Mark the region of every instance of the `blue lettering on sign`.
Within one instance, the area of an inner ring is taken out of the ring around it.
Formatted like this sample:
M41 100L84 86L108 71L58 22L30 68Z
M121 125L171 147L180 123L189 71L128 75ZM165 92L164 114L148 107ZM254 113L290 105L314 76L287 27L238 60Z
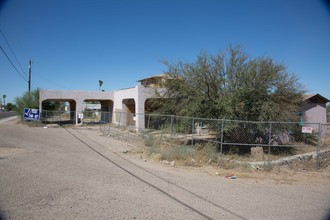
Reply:
M24 110L23 119L26 120L32 120L36 121L39 120L40 116L40 112L39 109L35 109L25 108Z

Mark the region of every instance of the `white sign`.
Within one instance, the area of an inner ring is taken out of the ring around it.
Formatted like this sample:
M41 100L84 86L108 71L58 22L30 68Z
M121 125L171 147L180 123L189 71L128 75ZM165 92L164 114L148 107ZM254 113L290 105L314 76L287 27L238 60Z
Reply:
M312 133L313 129L312 127L302 127L302 133Z

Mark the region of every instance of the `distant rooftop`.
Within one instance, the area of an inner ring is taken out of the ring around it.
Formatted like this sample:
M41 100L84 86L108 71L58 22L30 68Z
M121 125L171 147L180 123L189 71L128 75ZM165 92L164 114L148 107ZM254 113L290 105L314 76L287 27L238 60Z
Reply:
M142 83L140 84L146 87L158 88L162 87L162 85L166 79L167 78L167 74L163 73L164 74L159 74L151 76L140 80L136 81Z
M160 78L165 78L167 74L163 73L161 74L159 74L151 76L150 77L138 80L137 82L141 82L149 79Z
M304 97L304 101L308 101L318 103L325 103L330 102L330 100L321 95L317 93L318 94L305 94Z

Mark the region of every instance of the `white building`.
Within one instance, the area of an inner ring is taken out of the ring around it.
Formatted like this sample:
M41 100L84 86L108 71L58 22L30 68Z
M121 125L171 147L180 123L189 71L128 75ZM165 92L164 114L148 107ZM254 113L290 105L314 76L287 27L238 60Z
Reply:
M165 78L164 74L159 75L153 76L145 79L139 80L141 84L131 88L108 92L100 91L88 91L66 90L39 90L39 98L40 96L39 107L42 112L42 103L45 101L53 101L68 102L70 103L71 119L78 123L77 116L83 112L84 108L83 102L89 102L100 101L100 110L103 112L107 112L120 113L118 114L114 114L112 119L108 119L115 123L119 123L123 125L135 125L136 128L145 128L145 120L144 116L147 103L147 100L155 97L156 91L162 93L163 89L161 88L161 84Z

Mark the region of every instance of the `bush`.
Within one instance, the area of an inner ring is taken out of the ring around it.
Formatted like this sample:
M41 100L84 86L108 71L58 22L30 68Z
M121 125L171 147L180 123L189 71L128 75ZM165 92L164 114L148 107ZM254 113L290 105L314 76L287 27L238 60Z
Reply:
M23 115L24 109L25 108L39 109L39 90L37 89L38 90L31 91L30 94L27 92L25 92L23 96L15 98L16 108L17 113L22 119Z
M175 161L182 161L193 158L195 155L195 150L188 146L173 146L164 149L160 152L161 154L161 158L162 160Z

